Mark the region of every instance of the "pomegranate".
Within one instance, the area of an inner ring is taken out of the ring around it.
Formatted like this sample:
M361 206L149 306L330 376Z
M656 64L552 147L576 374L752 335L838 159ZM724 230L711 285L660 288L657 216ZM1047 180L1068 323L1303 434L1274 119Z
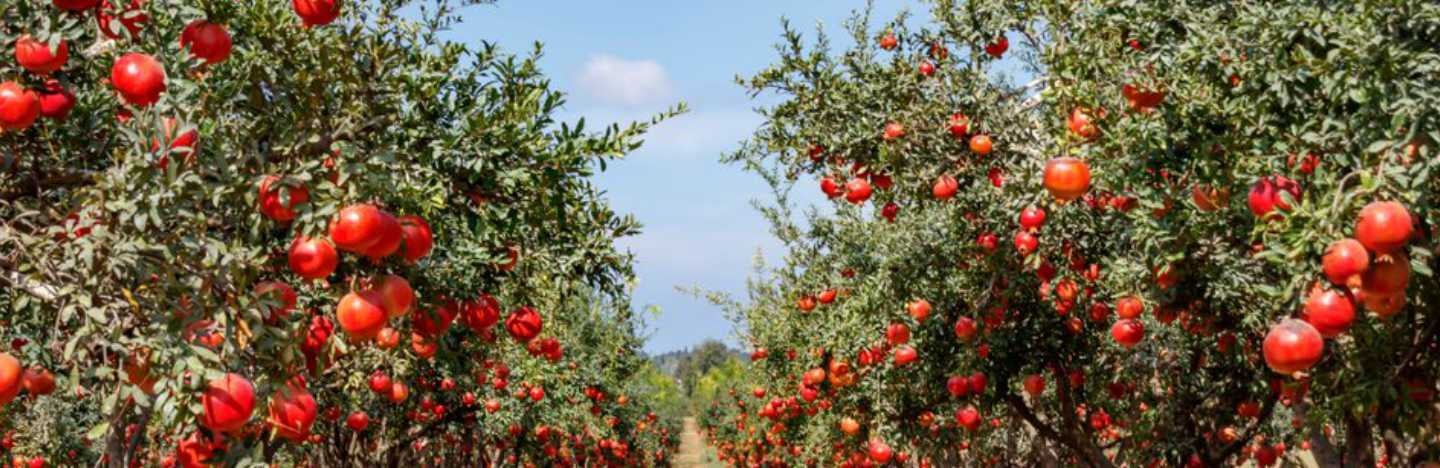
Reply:
M1123 319L1135 319L1140 317L1144 312L1145 307L1143 302L1139 298L1132 296L1127 296L1116 301L1115 308L1116 315Z
M1288 375L1307 370L1313 366L1321 359L1324 346L1323 337L1319 331L1306 321L1294 319L1285 319L1270 329L1263 343L1263 352L1266 363L1275 372Z
M1043 225L1046 219L1046 212L1040 208L1034 207L1027 207L1021 211L1018 222L1025 231L1033 232L1039 230Z
M433 248L433 235L429 224L423 219L414 215L405 215L398 218L402 232L404 250L402 251L402 255L406 262L413 263L428 255Z
M1143 324L1139 320L1129 319L1123 319L1115 322L1112 326L1110 331L1114 340L1123 347L1127 349L1131 348L1140 342L1144 337L1145 330Z
M250 381L240 375L229 373L210 382L200 398L203 410L200 420L201 425L213 431L227 433L236 431L243 427L251 416L254 408L254 388Z
M984 49L987 54L994 58L1001 58L1008 49L1008 39L1005 35L1001 34L993 41L987 44Z
M40 92L40 114L44 117L59 121L65 120L77 102L74 94L57 80L51 79L46 81L44 90ZM4 104L0 104L1 109Z
M932 310L931 304L926 299L918 299L907 304L907 311L918 323L923 323L930 314Z
M1091 176L1088 164L1081 160L1071 157L1060 157L1052 159L1046 164L1043 175L1044 185L1051 195L1061 201L1071 201L1081 197L1090 189Z
M1375 260L1363 276L1361 290L1366 297L1373 296L1390 296L1403 293L1407 287L1411 271L1408 257L1403 254L1394 254Z
M155 103L166 88L166 73L159 61L147 54L132 52L120 57L115 63L111 71L110 82L128 104L138 107L145 107Z
M1332 290L1316 290L1307 298L1302 319L1311 324L1325 338L1334 338L1348 330L1355 320L1355 308L1352 299L1346 294Z
M261 213L272 220L282 223L287 223L293 220L297 215L295 208L309 202L309 190L302 185L291 185L284 183L280 177L275 175L269 175L262 180L258 187L258 200Z
M339 16L341 7L340 0L292 0L293 9L302 20L305 27L323 26L332 23Z
M315 280L327 278L336 268L338 264L338 255L329 242L323 239L303 237L295 238L289 251L288 262L292 271L303 278Z
M1070 114L1067 123L1069 129L1072 134L1083 140L1090 140L1099 135L1099 130L1087 109L1078 108L1074 108Z
M28 35L23 35L15 42L15 55L17 63L29 72L42 75L47 75L61 69L65 64L68 58L68 44L63 40L59 40L52 50L49 43L37 40Z
M364 254L381 241L387 229L380 209L371 204L358 204L348 206L341 210L337 217L329 226L329 234L332 241L340 250L356 253Z
M897 122L892 121L886 123L883 129L883 134L882 136L885 141L892 141L899 138L904 137L906 133L903 125Z
M982 420L980 413L973 405L968 405L957 410L955 417L956 423L967 430L972 432L977 431L980 427Z
M957 112L951 115L948 122L948 129L951 135L955 137L962 137L968 134L969 131L970 119L962 113Z
M542 331L543 323L540 314L533 308L528 306L524 306L512 312L506 320L505 325L506 329L512 337L521 342L528 342L533 339Z
M1322 269L1328 280L1335 285L1348 287L1353 289L1361 286L1363 275L1370 269L1370 257L1363 244L1356 240L1349 238L1336 241L1327 248L1322 260Z
M1367 205L1361 211L1354 229L1356 239L1368 249L1377 254L1386 254L1399 249L1408 244L1414 233L1414 221L1405 207L1398 202L1375 202Z
M968 144L970 150L978 155L983 156L987 155L991 152L993 145L991 138L985 134L980 134L972 136Z
M269 407L268 423L275 431L278 436L294 443L302 443L309 437L311 428L317 414L317 405L314 398L305 387L303 381L297 378L293 380L273 395Z
M181 47L188 50L192 56L210 65L217 64L225 61L231 53L232 43L231 37L224 26L201 19L193 21L183 29L180 39Z
M386 311L382 305L384 301L380 294L372 290L351 291L338 302L336 312L337 320L342 330L346 332L353 340L366 340L374 338L385 325L388 317Z
M955 196L958 191L958 181L953 177L949 175L943 175L937 178L932 188L932 195L939 200L947 200Z
M1262 219L1276 219L1284 216L1281 211L1288 211L1292 209L1291 202L1301 200L1302 192L1298 183L1283 176L1276 175L1262 178L1253 185L1248 195L1248 203L1252 213L1256 217ZM1287 201L1284 194L1288 194L1291 200Z
M1044 377L1039 374L1032 374L1025 377L1022 382L1022 386L1025 392L1032 397L1038 397L1044 392L1046 384Z
M862 204L870 198L872 191L871 184L865 178L857 177L847 182L845 186L845 194L846 200L853 204Z
M7 81L0 84L0 129L11 131L22 130L29 127L41 114L42 109L40 96L35 92L25 88L15 81Z
M388 317L395 317L407 314L410 310L415 300L415 293L406 279L394 275L386 275L379 280L375 286L375 291L379 294L380 304L385 311Z

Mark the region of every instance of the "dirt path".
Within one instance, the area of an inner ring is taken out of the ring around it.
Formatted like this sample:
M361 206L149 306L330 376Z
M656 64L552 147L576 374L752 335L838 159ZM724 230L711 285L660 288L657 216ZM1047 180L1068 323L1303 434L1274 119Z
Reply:
M708 449L699 433L695 419L687 416L683 421L684 426L679 449L676 459L675 466L684 468L699 467L709 468L723 466L711 458Z

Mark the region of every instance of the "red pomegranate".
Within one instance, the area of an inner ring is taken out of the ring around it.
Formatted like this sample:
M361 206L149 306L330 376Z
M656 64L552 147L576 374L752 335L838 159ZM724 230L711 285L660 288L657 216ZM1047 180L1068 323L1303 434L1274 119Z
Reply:
M292 5L296 13L302 20L305 27L323 26L331 23L340 15L340 0L292 0Z
M166 88L166 73L160 62L150 55L135 52L131 52L120 57L115 63L111 71L111 83L128 104L138 107L145 107L155 103Z
M1354 229L1356 239L1368 249L1377 254L1386 254L1404 247L1411 239L1414 233L1414 221L1405 207L1395 201L1370 203L1361 210Z
M412 328L418 335L428 338L442 335L448 331L459 311L459 305L446 299L430 311L421 311L412 315Z
M478 299L463 304L460 316L462 323L477 334L483 333L499 322L500 304L495 298L487 294L482 294Z
M528 306L523 306L512 312L506 320L505 327L511 336L517 340L523 342L528 342L536 337L542 331L543 325L540 314L533 308Z
M977 431L980 427L982 420L980 413L973 405L968 405L957 410L955 417L957 424L969 431Z
M1043 175L1044 185L1052 196L1061 201L1071 201L1079 198L1089 191L1091 180L1091 174L1087 163L1079 159L1071 157L1060 157L1049 160L1044 169Z
M53 4L58 8L72 12L78 12L91 9L98 5L101 0L53 0Z
M369 416L363 411L353 411L346 419L346 426L353 431L360 432L365 430L369 424Z
M0 84L0 129L11 131L22 130L32 125L41 114L42 109L40 96L35 92L25 88L15 81L7 81Z
M1135 319L1140 317L1144 312L1145 307L1143 303L1139 298L1132 296L1127 296L1116 301L1115 308L1116 315L1122 319Z
M232 47L232 39L224 26L201 19L189 23L182 32L180 39L181 47L188 50L192 56L212 65L223 62L229 57Z
M1283 176L1276 175L1262 178L1253 185L1248 195L1248 204L1254 216L1261 219L1275 219L1283 216L1283 212L1292 210L1291 202L1298 202L1302 196L1302 192L1298 183ZM1291 201L1287 201L1284 194L1288 194Z
M1323 336L1327 338L1334 338L1348 330L1354 322L1355 316L1355 306L1348 294L1343 293L1332 290L1315 290L1307 299L1302 319L1310 324Z
M957 194L958 190L958 182L953 176L947 175L942 175L936 179L932 188L932 195L938 200L949 200Z
M1336 241L1328 247L1322 259L1322 269L1328 280L1335 285L1348 287L1353 289L1361 286L1363 275L1370 269L1370 257L1363 244L1356 240L1349 238Z
M928 317L932 311L932 307L928 300L922 299L918 299L907 304L907 312L919 323L923 323Z
M1070 114L1067 122L1070 132L1083 140L1089 140L1099 135L1099 130L1091 116L1087 110L1080 108L1075 108Z
M1043 394L1046 384L1044 377L1039 374L1032 374L1025 377L1022 382L1022 386L1025 392L1032 397L1037 397Z
M1266 363L1275 372L1287 375L1306 370L1313 366L1321 359L1324 347L1323 335L1310 324L1302 320L1286 319L1270 329L1263 343L1263 352Z
M329 234L331 239L340 250L355 253L364 254L381 241L385 229L382 211L374 205L368 204L356 204L343 208L329 227Z
M1369 269L1362 277L1362 291L1365 296L1391 296L1403 293L1407 288L1411 271L1408 256L1398 253L1375 260Z
M385 275L376 282L375 289L380 298L382 307L386 312L388 317L395 317L407 314L410 310L415 300L415 293L406 279L393 275Z
M303 278L314 280L327 278L335 270L338 264L338 256L333 246L327 241L323 239L304 237L295 238L289 251L288 262L292 271Z
M268 423L275 431L278 436L294 443L302 443L309 437L312 424L316 417L318 408L315 399L304 386L303 380L294 379L272 396L269 407Z
M44 90L40 92L40 114L44 117L59 121L65 120L77 102L74 94L57 80L51 79L46 81Z
M230 373L209 382L201 397L203 411L200 420L201 425L215 432L235 432L245 425L251 417L254 407L254 388L250 381L240 375Z
M272 301L278 302L279 306L272 309L272 315L275 319L286 317L295 307L297 300L297 295L295 290L286 283L277 281L264 281L266 282L257 283L254 290L257 297L266 299Z
M865 179L857 176L845 184L845 196L847 201L853 204L862 204L870 198L872 191L871 184Z
M431 228L425 220L416 215L405 215L398 218L402 231L404 249L402 255L406 262L413 263L426 256L430 253L433 247L433 237Z
M402 226L394 216L387 212L380 211L379 239L366 250L363 254L375 261L391 255L399 251L404 237Z
M23 369L19 361L15 357L8 353L0 353L0 405L6 404L14 399L23 387Z
M954 332L961 341L967 343L973 342L978 330L976 323L971 317L960 317L956 322L954 326Z
M1043 225L1046 219L1046 214L1044 210L1036 207L1027 207L1020 212L1019 217L1019 224L1024 230L1033 232L1039 230Z
M374 338L386 324L388 316L382 304L384 299L375 290L364 290L358 292L352 291L342 298L337 305L336 313L338 322L343 331L356 340L366 340Z
M47 75L61 69L65 64L68 58L68 44L63 40L59 40L53 50L48 42L39 41L28 35L23 35L15 42L15 55L17 63L31 73Z
M1123 319L1115 322L1112 326L1110 331L1114 340L1123 347L1127 349L1131 348L1143 340L1145 331L1143 323L1138 320L1130 319Z
M262 180L258 187L258 200L261 213L272 220L282 223L287 223L293 220L297 215L295 208L309 202L309 190L303 185L294 185L286 184L279 176L269 175ZM282 196L282 189L285 192Z
M909 342L910 338L910 330L905 324L896 322L891 324L887 327L885 335L888 343L893 346L901 345Z

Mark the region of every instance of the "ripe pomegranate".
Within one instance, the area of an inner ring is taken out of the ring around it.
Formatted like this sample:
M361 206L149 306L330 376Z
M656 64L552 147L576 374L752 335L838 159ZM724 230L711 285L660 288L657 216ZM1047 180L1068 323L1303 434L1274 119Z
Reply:
M1039 230L1043 225L1046 219L1046 212L1040 208L1034 207L1027 207L1020 212L1019 217L1019 223L1023 230L1031 232Z
M341 6L339 0L292 0L293 9L302 20L306 28L328 25L338 18Z
M971 137L971 138L968 144L970 150L978 155L983 156L988 155L992 149L993 143L990 137L985 134L979 134Z
M277 436L295 443L303 443L310 435L310 431L317 414L318 407L314 398L304 386L303 380L295 379L288 383L273 395L269 405L268 423L275 431Z
M72 12L78 12L88 10L95 7L99 4L100 0L53 0L53 4L58 8Z
M1141 112L1148 112L1159 106L1163 101L1166 94L1163 90L1144 89L1128 83L1121 86L1122 95L1126 98L1128 104L1134 109Z
M1390 296L1403 293L1407 287L1411 271L1408 257L1403 254L1394 254L1375 260L1369 269L1362 277L1362 283L1361 290L1366 297L1373 296Z
M1253 215L1261 219L1277 219L1284 216L1278 211L1288 211L1292 209L1291 202L1286 200L1282 193L1288 193L1291 201L1299 201L1302 196L1302 192L1298 183L1283 176L1276 175L1262 178L1253 185L1248 195L1248 203Z
M21 382L23 389L32 396L43 396L52 393L56 387L55 378L53 374L42 366L32 366L22 372Z
M896 49L898 46L898 40L893 33L887 32L878 41L881 48L888 51Z
M341 210L337 217L329 226L329 234L332 241L340 250L356 253L364 254L381 241L386 229L381 209L369 204L357 204L348 206Z
M1270 329L1263 343L1263 352L1266 363L1275 372L1288 375L1309 369L1321 359L1324 346L1323 335L1310 324L1302 320L1287 318Z
M1039 240L1034 234L1024 231L1020 231L1016 233L1013 243L1016 249L1023 256L1028 256L1037 250L1039 245Z
M1008 39L1005 35L1001 34L993 41L987 44L984 48L986 53L992 57L997 59L1002 57L1004 53L1008 50Z
M1025 377L1022 382L1022 386L1025 392L1032 397L1038 397L1044 392L1046 384L1044 377L1039 374L1032 374Z
M982 420L980 413L973 405L968 405L957 410L955 417L956 423L967 430L972 432L977 431L980 427Z
M862 204L870 198L872 191L871 184L865 179L861 177L856 177L845 184L845 194L846 200L853 204Z
M410 393L408 386L400 382L393 382L390 388L387 396L390 401L397 404L407 400Z
M1143 302L1139 298L1132 296L1127 296L1116 301L1115 307L1116 315L1123 319L1135 319L1140 317L1144 312L1145 307Z
M388 212L380 211L379 216L379 238L362 254L376 262L399 251L403 240L403 229L398 220Z
M1130 319L1123 319L1115 322L1112 326L1110 332L1114 340L1123 347L1127 349L1131 348L1143 340L1145 331L1143 323L1138 320Z
M205 63L211 65L223 62L228 58L231 52L232 42L230 35L224 26L201 19L193 21L183 29L180 39L181 47L188 50L192 56L201 60Z
M933 62L926 60L927 61L922 61L918 67L918 71L922 76L927 77L933 76L935 72L935 66Z
M369 426L369 418L367 413L363 411L353 411L346 419L346 426L353 431L358 432L364 431Z
M23 370L21 364L15 357L8 353L0 353L0 405L4 405L14 399L23 387Z
M1388 318L1399 312L1405 305L1407 300L1404 294L1394 294L1388 296L1370 295L1366 295L1363 301L1366 309L1376 314L1379 318L1384 319Z
M289 251L288 262L292 271L303 278L314 280L323 279L333 273L338 264L338 255L329 242L323 239L305 237L301 236L294 240Z
M961 113L958 112L951 115L948 122L948 129L951 135L955 137L963 137L969 133L970 118Z
M948 200L956 195L958 191L958 181L953 177L949 175L943 175L937 178L932 188L932 195L939 200Z
M886 330L885 336L888 343L893 346L901 345L909 342L910 336L910 330L905 324L896 322L889 325Z
M962 342L969 343L973 341L977 333L977 326L975 321L969 317L960 317L956 322L954 326L954 331L957 336Z
M382 305L384 300L379 293L373 290L351 291L338 302L336 312L337 320L342 330L348 334L354 340L368 340L374 338L386 324L388 316L386 310Z
M483 294L475 300L463 303L460 318L463 324L478 334L484 333L499 321L500 309L500 304L495 298L487 294Z
M406 279L394 275L386 275L375 284L375 291L379 294L380 304L385 311L388 317L395 317L407 314L410 310L415 300L415 293Z
M199 424L213 431L227 433L236 431L243 427L250 418L254 408L254 388L250 381L240 375L229 373L221 377L210 381L201 397L202 411Z
M1302 319L1309 323L1323 336L1327 338L1334 338L1348 330L1355 320L1355 306L1348 294L1343 293L1332 290L1315 290L1307 299Z
M514 310L506 320L505 325L506 329L512 337L521 342L528 342L533 339L542 331L543 325L542 319L540 315L534 308L528 306L524 306Z
M837 297L838 293L836 289L830 288L832 289L826 289L820 292L816 297L820 304L829 304L834 302Z
M969 393L968 378L965 376L955 375L957 376L951 376L947 379L946 386L947 392L953 397L959 398L964 397Z
M1090 140L1099 135L1099 130L1088 110L1080 108L1074 108L1070 114L1067 123L1071 133L1083 140Z
M432 310L427 312L418 312L412 315L412 328L420 337L436 337L445 334L459 313L459 305L449 300L443 301Z
M1361 286L1363 275L1370 269L1370 257L1363 244L1356 240L1347 238L1336 241L1328 246L1322 261L1322 269L1328 280L1335 285L1348 287L1353 289Z
M883 139L886 141L891 141L905 136L905 129L903 125L897 122L892 121L886 123L883 129Z
M868 454L873 462L883 465L889 463L893 456L893 451L889 446L879 439L874 439L868 442Z
M36 92L25 88L15 81L6 81L0 84L0 129L11 131L22 130L29 127L41 115L41 98Z
M76 103L76 98L74 94L57 80L50 79L45 82L45 89L40 92L40 114L44 117L59 121L65 120Z
M930 314L932 310L931 304L926 299L918 299L907 304L907 312L919 323L923 323Z
M414 215L405 215L398 218L402 231L404 249L402 255L406 262L413 263L428 255L433 248L433 236L430 226L424 219Z
M822 191L827 197L832 199L840 196L844 194L843 187L832 178L830 177L825 177L820 180L820 187Z
M63 39L58 42L53 50L48 43L37 40L29 35L22 35L15 43L15 55L17 63L29 72L42 75L47 75L61 69L65 64L68 58L68 45Z
M150 55L136 52L131 52L120 57L115 63L111 71L111 83L128 104L138 107L146 107L155 103L166 88L166 73L160 62Z
M881 216L885 218L889 222L894 222L900 210L899 205L894 202L888 202L881 208Z
M968 378L968 384L970 392L971 393L978 396L984 393L987 383L987 379L984 373L976 372Z
M1399 203L1393 202L1373 202L1364 207L1359 214L1354 230L1356 239L1372 252L1383 255L1399 249L1409 243L1414 233L1414 221L1405 207Z
M918 360L918 352L912 347L908 345L897 346L894 352L894 362L897 367L905 366L917 360Z
M1045 187L1053 197L1061 201L1071 201L1081 197L1089 190L1091 182L1091 176L1088 164L1081 160L1071 157L1060 157L1049 160L1044 169L1043 178Z
M279 176L269 175L262 180L258 187L258 198L260 212L265 216L280 223L287 223L293 220L297 215L295 208L309 202L309 191L304 185L286 185ZM285 193L282 196L282 189Z

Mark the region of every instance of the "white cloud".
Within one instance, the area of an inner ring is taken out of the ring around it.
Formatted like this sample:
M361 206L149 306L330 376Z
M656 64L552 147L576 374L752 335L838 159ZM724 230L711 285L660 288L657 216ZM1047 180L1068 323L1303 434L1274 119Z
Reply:
M663 66L652 60L629 60L605 54L590 57L580 74L579 83L592 97L608 103L634 106L657 102L670 96L673 86Z

